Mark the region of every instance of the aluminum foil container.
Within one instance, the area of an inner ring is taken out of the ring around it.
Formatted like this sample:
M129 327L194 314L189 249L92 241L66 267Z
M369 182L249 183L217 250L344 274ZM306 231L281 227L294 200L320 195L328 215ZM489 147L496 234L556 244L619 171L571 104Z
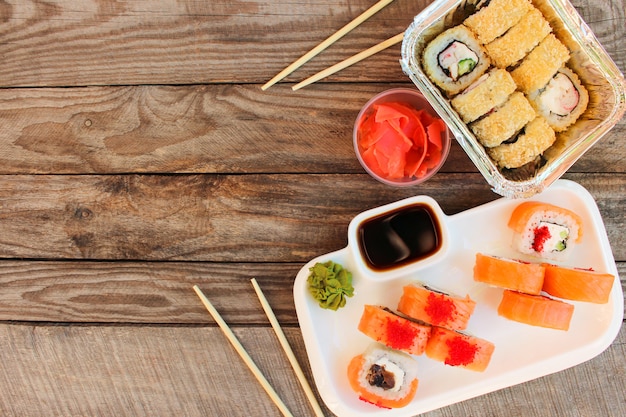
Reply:
M489 157L470 129L461 119L441 92L429 79L422 68L421 57L423 49L437 35L447 29L461 23L478 9L485 0L436 0L418 15L406 30L402 45L400 62L403 70L431 103L439 115L445 120L454 136L495 192L507 198L526 198L540 192L560 177L592 146L620 120L626 109L626 82L623 75L570 2L566 0L532 0L533 5L541 10L553 29L553 33L570 49L571 56L567 65L576 72L589 93L589 102L586 112L564 132L558 133L556 142L543 155L543 164L538 165L529 172L499 169Z

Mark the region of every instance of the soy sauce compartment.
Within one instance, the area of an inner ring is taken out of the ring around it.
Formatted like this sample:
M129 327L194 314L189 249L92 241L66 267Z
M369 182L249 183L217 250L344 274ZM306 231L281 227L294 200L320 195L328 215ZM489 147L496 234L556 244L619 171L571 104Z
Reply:
M357 265L364 273L377 279L388 279L413 269L424 267L440 259L445 255L448 245L448 236L445 221L445 216L438 205L432 198L425 196L417 196L364 212L354 218L349 227L349 246L352 250Z

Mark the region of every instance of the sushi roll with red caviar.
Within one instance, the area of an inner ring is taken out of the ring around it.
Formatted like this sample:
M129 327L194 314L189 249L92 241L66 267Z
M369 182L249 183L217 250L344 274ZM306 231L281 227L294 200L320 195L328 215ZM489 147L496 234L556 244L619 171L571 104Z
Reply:
M464 89L477 79L488 69L490 62L483 48L478 42L472 32L460 24L443 32L426 45L422 58L423 67L430 79L450 97L455 95Z
M582 218L572 211L552 204L535 201L526 201L515 207L508 222L508 227L514 230L513 247L522 253L550 259L559 260L565 259L573 245L581 241L583 233Z
M348 365L347 374L351 388L355 391L361 400L383 408L400 408L409 404L414 397L418 388L417 369L417 362L408 354L388 348L378 343L372 343L365 352L354 357Z
M502 288L524 292L530 294L540 294L543 285L545 270L544 265L525 262L477 253L473 273L473 277L475 281Z
M555 329L568 331L574 310L574 305L542 295L533 295L509 290L505 290L497 311L499 315L510 320L530 325Z
M478 372L482 372L487 368L496 346L491 342L471 335L439 327L434 327L426 348L426 355L430 358L450 366L455 366Z
M428 325L413 321L399 315L384 307L369 305L365 305L358 327L361 332L378 342L383 344L388 347L416 355L421 355L424 351L432 328Z
M537 112L545 118L550 126L557 132L563 131L577 120L585 111L589 102L589 96L587 91L576 74L570 69L566 67L561 67L545 86L529 94L529 98Z
M405 286L397 308L399 312L413 319L421 321L437 326L458 330L462 330L466 328L469 320L475 308L476 302L471 299L468 295L461 297L437 291L417 283L413 283Z

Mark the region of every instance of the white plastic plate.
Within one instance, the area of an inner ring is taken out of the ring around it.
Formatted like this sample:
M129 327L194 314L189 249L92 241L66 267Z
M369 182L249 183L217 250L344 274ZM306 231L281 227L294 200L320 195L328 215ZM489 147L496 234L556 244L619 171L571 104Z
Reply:
M581 185L568 180L558 180L543 192L531 198L568 208L583 217L584 237L561 264L607 272L616 276L608 304L595 304L570 301L575 307L569 331L563 331L531 326L507 320L496 314L503 290L474 282L472 275L476 252L521 259L525 258L511 248L512 232L506 225L512 211L521 200L502 199L450 216L440 213L440 220L449 240L444 253L433 261L421 263L392 274L381 274L367 270L351 236L347 248L312 259L297 274L294 285L294 298L298 318L317 389L328 408L339 417L360 416L412 416L569 368L595 357L607 348L618 334L623 318L623 296L618 273L601 216L593 198ZM480 373L446 365L423 356L414 356L419 366L419 386L416 396L407 407L395 409L383 409L361 401L349 386L346 370L351 357L363 352L372 340L360 332L357 327L365 304L383 305L395 310L405 284L419 281L436 288L463 296L467 294L478 303L466 332L493 342L495 350L488 368ZM354 296L347 299L346 306L336 311L322 309L308 292L307 279L311 265L330 260L341 264L353 273ZM417 196L361 213L354 221L418 202L437 203L428 197Z

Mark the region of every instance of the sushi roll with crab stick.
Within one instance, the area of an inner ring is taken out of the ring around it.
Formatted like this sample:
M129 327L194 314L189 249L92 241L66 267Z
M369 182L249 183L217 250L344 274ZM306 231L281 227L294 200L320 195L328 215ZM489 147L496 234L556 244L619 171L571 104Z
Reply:
M373 343L362 353L352 358L347 367L347 376L351 387L361 400L382 408L400 408L409 404L415 396L418 386L417 370L418 368L417 361L410 355L387 347L378 343Z
M551 204L537 201L526 201L515 207L508 221L508 227L514 231L513 247L520 252L542 258L564 260L573 246L581 241L583 234L583 223L581 217L571 210Z
M430 358L437 361L442 362L446 365L458 367L477 372L483 372L487 367L495 350L495 346L492 342L464 333L440 327L434 327L426 348L426 355Z
M519 22L512 27L504 34L486 45L485 48L493 64L500 68L506 68L515 65L522 59L535 47L551 32L551 28L548 22L543 15L538 9L534 8L524 15Z
M589 96L587 91L576 74L570 69L564 66L558 70L545 86L529 94L529 98L536 111L545 118L550 126L557 132L563 131L576 121L586 110L589 100Z
M374 305L365 305L358 327L361 332L374 340L383 344L388 347L406 352L410 354L419 355L423 354L431 329L429 325L417 322L401 316L387 308Z
M521 92L528 94L545 86L570 57L568 48L552 34L548 34L526 57L511 72L511 74Z
M520 20L526 13L530 11L533 7L529 0L489 0L486 6L482 7L475 13L465 19L464 24L472 30L476 35L481 43L486 44L492 41L503 34Z
M479 78L489 67L490 61L483 48L478 42L472 32L466 27L459 25L446 30L430 41L424 50L422 57L422 64L426 73L433 82L444 91L447 96L451 97L457 94Z
M486 152L498 167L510 169L520 168L534 161L553 145L556 140L556 135L554 131L543 117L537 116L519 131L516 135L496 147L486 148Z
M446 293L429 288L419 283L413 283L403 287L403 292L398 304L397 310L408 317L430 324L457 330L462 330L466 328L469 320L476 306L476 302L467 295L463 297Z
M484 74L462 92L451 100L451 104L465 123L470 123L485 115L493 109L505 103L511 94L516 90L516 86L515 82L509 73L503 69L494 69Z
M530 325L567 331L569 328L574 309L574 305L542 295L534 295L508 290L504 290L502 298L497 310L499 316L510 320Z
M470 125L470 128L480 143L486 147L492 147L497 146L509 139L522 129L525 125L536 117L536 112L525 96L520 92L514 92L504 104L495 108L486 115Z
M607 303L616 277L611 274L590 269L585 269L561 266L549 264L544 264L545 270L545 276L542 290L548 294L560 298L575 301L580 301L601 304Z

